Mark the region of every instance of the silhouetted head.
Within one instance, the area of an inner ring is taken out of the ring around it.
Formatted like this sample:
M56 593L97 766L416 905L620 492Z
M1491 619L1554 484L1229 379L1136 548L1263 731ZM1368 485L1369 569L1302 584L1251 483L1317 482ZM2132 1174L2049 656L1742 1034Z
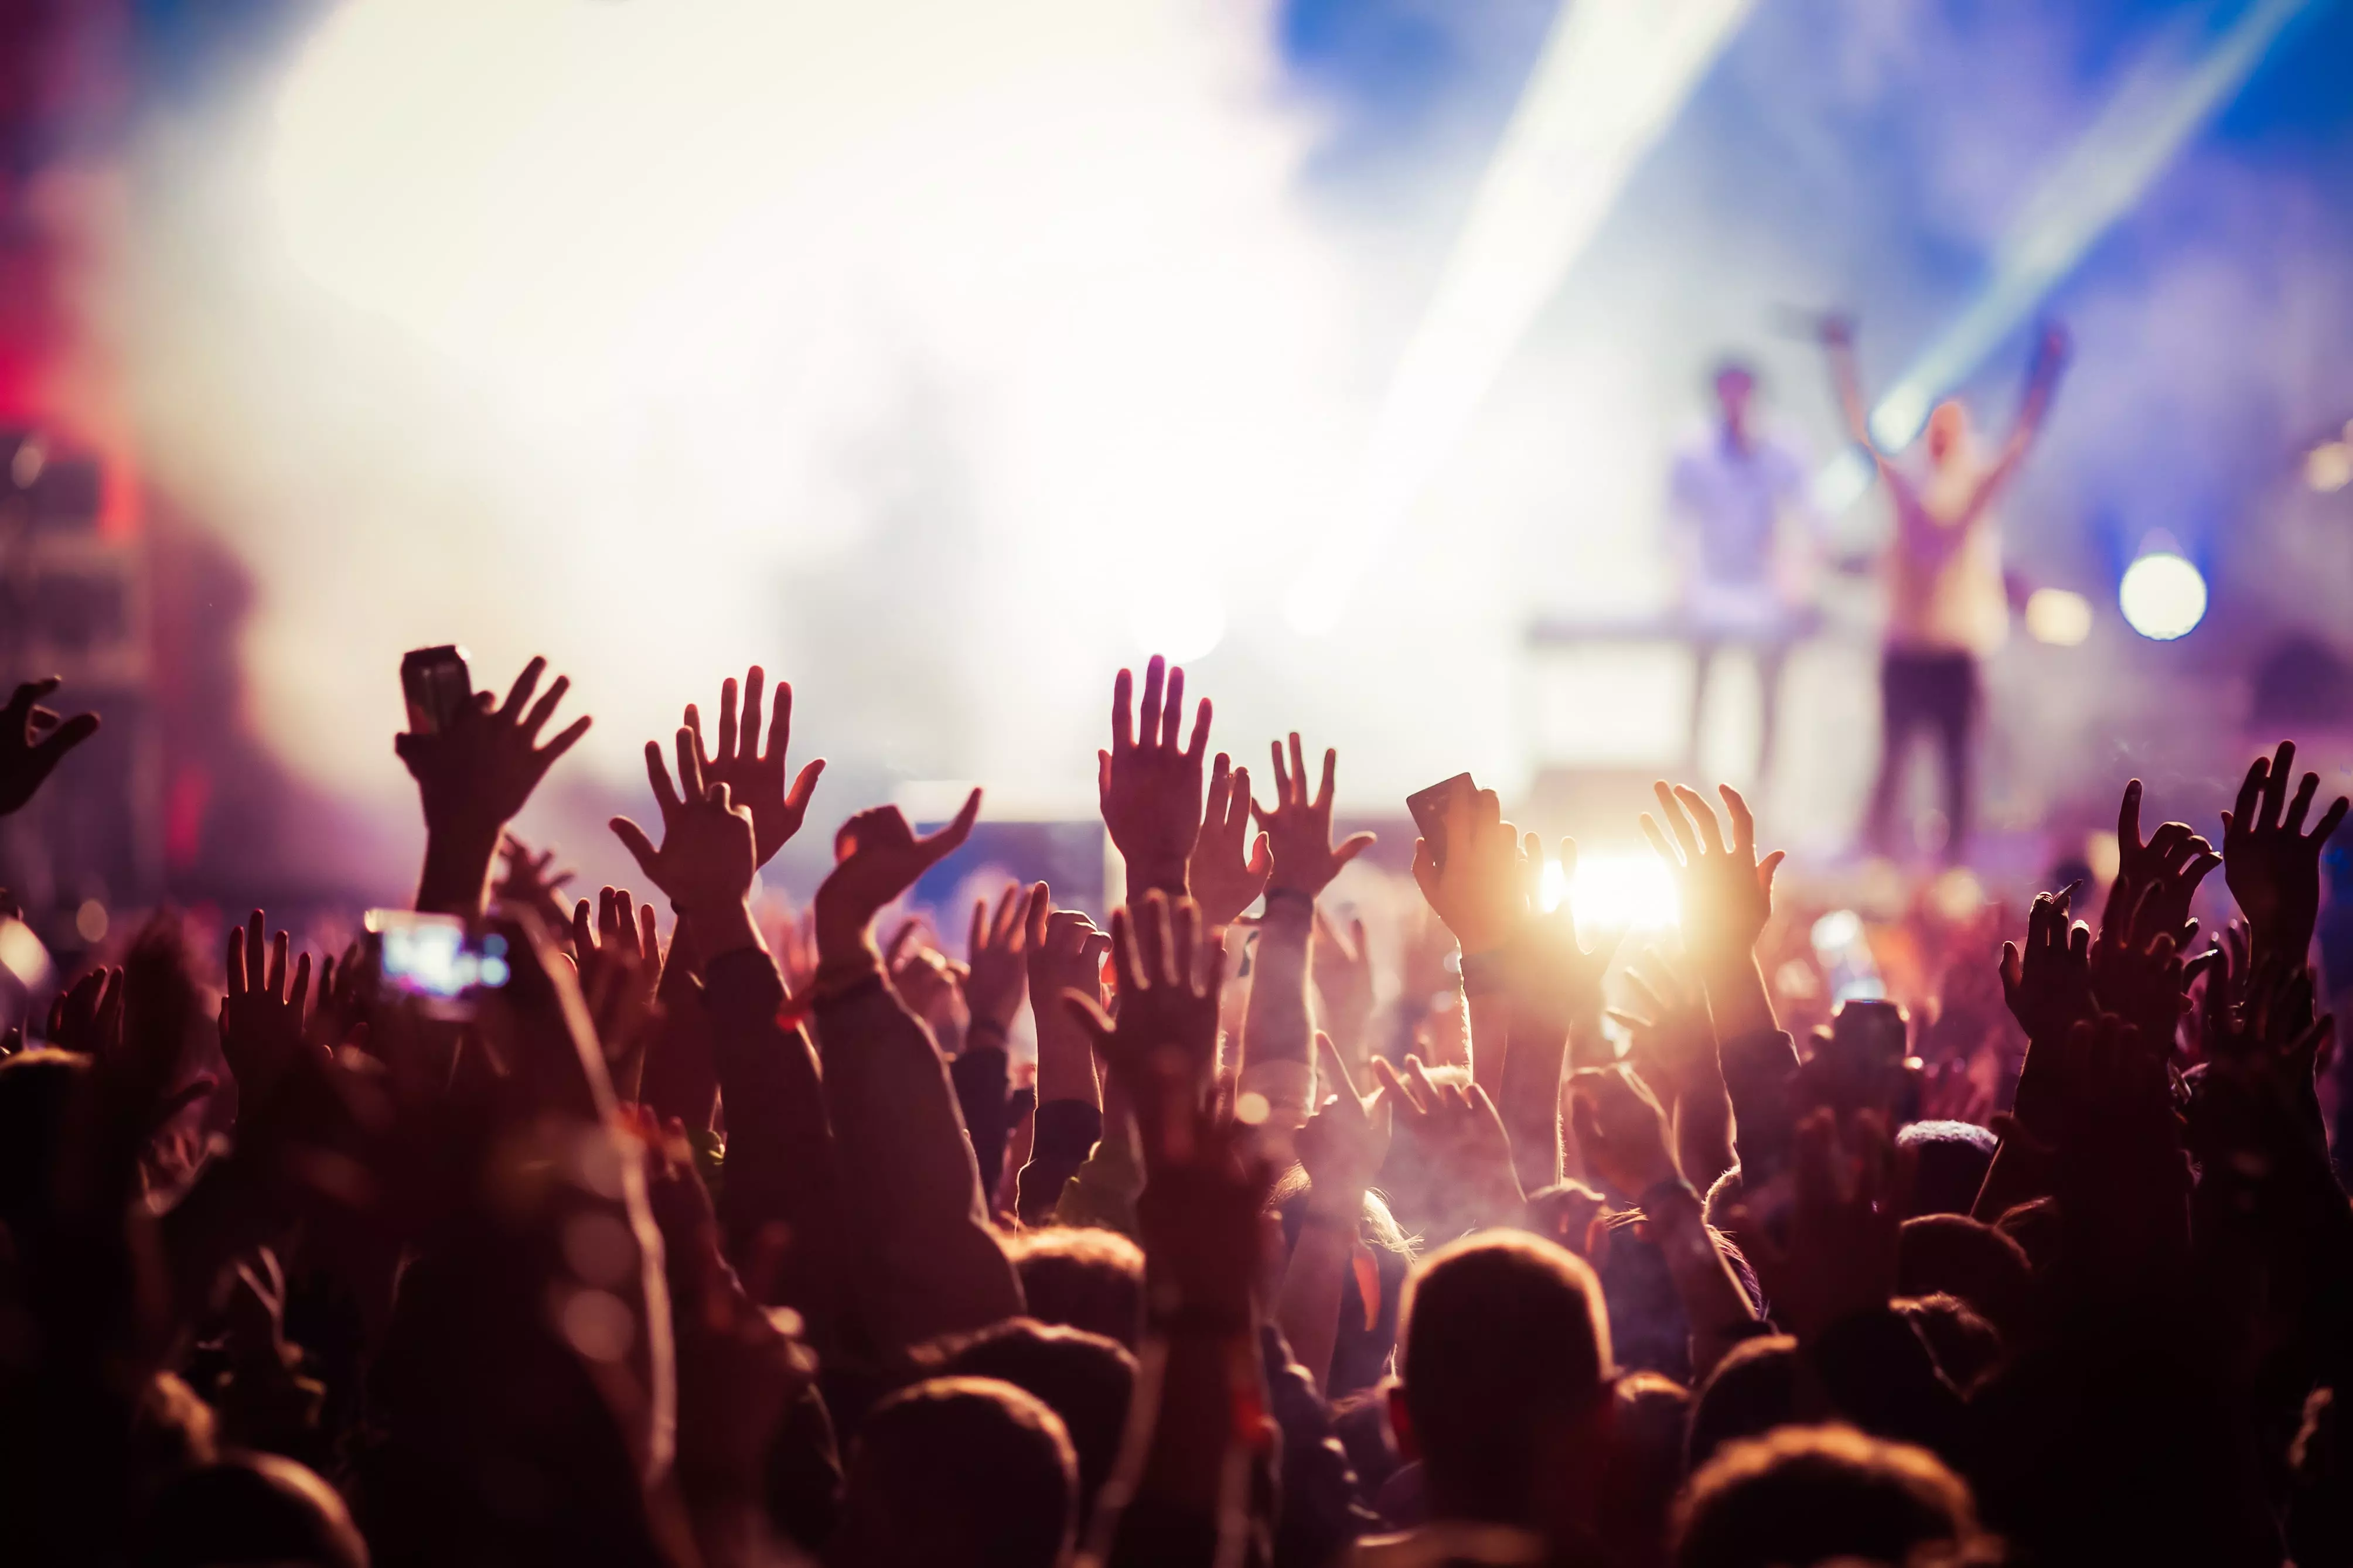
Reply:
M1682 1384L1660 1373L1632 1373L1620 1378L1614 1392L1614 1412L1604 1475L1601 1532L1613 1563L1632 1568L1664 1563L1670 1510L1683 1476L1684 1436L1692 1397Z
M839 1528L825 1556L833 1568L1056 1568L1070 1556L1075 1531L1077 1479L1071 1445L1062 1421L1040 1400L1005 1381L952 1376L922 1383L889 1397L870 1412L850 1449Z
M1117 1458L1134 1384L1137 1363L1124 1347L1104 1336L1066 1327L1044 1325L1029 1319L1012 1319L959 1341L939 1345L922 1357L926 1371L936 1376L997 1379L1020 1388L1043 1402L1061 1419L1074 1451L1080 1487L1080 1518L1084 1521Z
M1974 1123L1951 1120L1929 1120L1906 1124L1896 1135L1897 1148L1916 1150L1916 1164L1906 1215L1969 1214L2000 1141L1990 1130Z
M1989 1226L1960 1215L1931 1215L1905 1221L1899 1235L1897 1288L1903 1296L1922 1297L1941 1293L1956 1296L1988 1321L2008 1339L2015 1341L2024 1332L2032 1288L2032 1274L2024 1250L2016 1240Z
M1055 1226L1022 1232L1006 1238L1007 1247L1020 1279L1030 1316L1043 1323L1062 1325L1110 1338L1133 1351L1140 1331L1142 1319L1144 1261L1142 1251L1129 1237L1109 1229Z
M1940 468L1967 453L1970 444L1971 420L1965 405L1957 398L1947 398L1936 405L1930 414L1926 431L1927 454L1933 466Z
M166 1488L141 1526L134 1561L142 1568L229 1568L236 1564L282 1568L367 1568L369 1552L340 1495L315 1473L298 1463L273 1454L237 1454L188 1472Z
M1696 1471L1729 1443L1760 1436L1794 1419L1798 1396L1798 1346L1792 1337L1773 1334L1739 1342L1721 1360L1694 1393L1687 1440L1689 1468Z
M1833 1562L1903 1563L1922 1549L1968 1549L1981 1541L1973 1502L1967 1486L1926 1449L1886 1442L1842 1426L1791 1427L1728 1447L1694 1477L1676 1511L1674 1563L1681 1568L1798 1568Z
M1611 1413L1612 1359L1599 1283L1585 1262L1556 1245L1528 1235L1488 1231L1441 1248L1419 1265L1407 1286L1398 1385L1390 1412L1403 1451L1425 1466L1432 1516L1550 1528L1588 1524Z
M1713 384L1723 427L1736 434L1746 433L1757 382L1754 371L1746 362L1728 359L1717 366L1713 377Z

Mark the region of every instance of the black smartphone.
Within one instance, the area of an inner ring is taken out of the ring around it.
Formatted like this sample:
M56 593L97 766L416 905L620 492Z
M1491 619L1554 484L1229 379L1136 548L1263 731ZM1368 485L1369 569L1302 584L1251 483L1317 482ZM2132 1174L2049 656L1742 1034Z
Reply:
M473 694L464 649L453 644L409 651L402 660L401 676L410 733L436 733L447 729Z
M1904 1010L1895 1003L1883 1000L1853 998L1841 1005L1834 1017L1830 1046L1841 1058L1861 1068L1879 1069L1900 1065L1908 1054L1908 1024Z
M1451 803L1458 795L1467 796L1475 793L1477 788L1472 775L1466 771L1407 796L1406 804L1421 837L1430 844L1436 863L1442 867L1446 858L1445 825Z

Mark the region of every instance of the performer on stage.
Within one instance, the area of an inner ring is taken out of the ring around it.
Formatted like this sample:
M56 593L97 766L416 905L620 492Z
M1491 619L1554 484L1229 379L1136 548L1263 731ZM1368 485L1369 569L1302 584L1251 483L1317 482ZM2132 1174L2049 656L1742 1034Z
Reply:
M1773 759L1782 667L1789 642L1811 627L1810 558L1817 530L1809 501L1804 463L1790 448L1758 430L1754 416L1755 374L1746 363L1727 360L1713 378L1719 416L1708 434L1676 455L1672 479L1672 535L1681 573L1681 607L1690 629L1695 661L1689 732L1689 763L1696 769L1705 695L1715 657L1725 644L1748 646L1757 658L1760 698L1760 740L1756 777L1761 784L1768 778Z
M2009 610L1994 501L2020 467L2046 416L2068 349L2064 330L2053 324L2041 337L2014 427L1989 462L1976 449L1966 406L1949 398L1935 406L1926 427L1926 470L1914 475L1897 465L1873 443L1854 362L1851 323L1834 316L1821 328L1837 392L1852 434L1874 460L1894 510L1895 529L1885 560L1890 604L1883 658L1883 752L1863 829L1864 846L1877 854L1893 850L1892 820L1912 737L1921 729L1932 731L1941 751L1948 832L1946 858L1958 860L1971 827L1974 794L1970 744L1981 701L1980 661L2000 648L2007 636Z

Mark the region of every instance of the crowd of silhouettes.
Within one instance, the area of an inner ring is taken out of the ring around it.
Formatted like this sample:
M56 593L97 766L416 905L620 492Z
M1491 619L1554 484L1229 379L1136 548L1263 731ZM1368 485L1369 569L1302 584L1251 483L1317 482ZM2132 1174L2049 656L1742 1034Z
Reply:
M807 910L782 927L754 913L757 873L806 825L822 765L787 766L792 691L755 668L645 755L658 820L612 822L644 883L565 907L562 872L507 828L588 721L550 732L567 685L540 662L396 744L418 789L428 840L415 911L453 918L500 964L454 997L390 984L380 944L301 952L258 910L203 954L170 910L34 1009L0 1059L0 1563L37 1564L831 1564L840 1568L1318 1568L1322 1565L2300 1564L2353 1563L2353 1211L2334 1171L2319 1089L2335 1042L2312 968L2324 847L2346 814L2284 746L2250 766L2214 844L2178 822L2142 835L2138 784L2125 792L2116 871L2097 912L2080 884L2047 893L1909 1034L1893 1008L1799 1017L1780 995L1776 871L1741 795L1662 785L1642 827L1675 880L1679 929L1638 955L1542 898L1548 851L1470 786L1441 801L1412 862L1429 915L1386 1006L1363 928L1319 902L1368 838L1333 839L1334 753L1314 773L1295 733L1260 779L1210 749L1211 711L1161 659L1117 676L1097 784L1125 891L1100 925L1037 883L976 907L963 953L876 927L972 830L982 795L927 836L890 805L849 814ZM97 723L52 712L47 680L0 710L0 813L75 782L64 757ZM1938 1071L2013 1026L2023 1047L1992 1076ZM2192 900L2218 868L2237 912L2200 942Z

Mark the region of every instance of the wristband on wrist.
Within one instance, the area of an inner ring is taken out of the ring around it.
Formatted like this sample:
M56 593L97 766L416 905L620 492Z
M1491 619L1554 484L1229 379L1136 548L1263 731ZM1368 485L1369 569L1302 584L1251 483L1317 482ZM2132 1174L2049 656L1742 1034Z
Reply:
M976 1018L967 1025L965 1033L965 1042L966 1050L985 1047L1004 1049L1009 1037L1006 1026L993 1018Z
M1270 886L1263 895L1270 910L1278 900L1295 900L1312 910L1315 901L1315 895L1303 889Z

